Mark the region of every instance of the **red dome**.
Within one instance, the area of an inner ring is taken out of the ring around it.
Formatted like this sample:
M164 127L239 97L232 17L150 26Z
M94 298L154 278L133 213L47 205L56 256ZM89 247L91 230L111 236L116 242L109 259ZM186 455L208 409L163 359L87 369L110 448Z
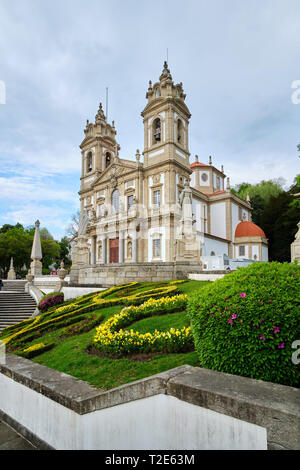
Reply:
M235 232L235 238L246 237L250 237L257 236L261 237L266 238L266 236L264 232L260 227L253 223L248 221L241 221L237 226Z

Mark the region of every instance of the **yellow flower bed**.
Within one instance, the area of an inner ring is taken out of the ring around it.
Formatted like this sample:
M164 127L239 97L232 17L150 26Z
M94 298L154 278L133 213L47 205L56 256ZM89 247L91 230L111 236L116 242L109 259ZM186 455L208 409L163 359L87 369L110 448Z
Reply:
M23 350L23 352L29 352L37 350L43 348L45 346L44 343L38 343L40 344L36 344L29 347Z
M177 296L155 299L151 298L140 306L131 306L123 308L120 313L114 315L96 329L96 334L94 338L94 343L97 348L103 352L110 354L125 354L155 351L176 352L188 350L193 346L193 342L189 327L184 327L180 330L172 328L166 332L161 332L157 330L153 333L147 333L143 334L132 330L127 330L119 329L123 326L127 326L131 323L139 319L148 317L157 314L167 313L182 310L187 306L187 295L177 295Z

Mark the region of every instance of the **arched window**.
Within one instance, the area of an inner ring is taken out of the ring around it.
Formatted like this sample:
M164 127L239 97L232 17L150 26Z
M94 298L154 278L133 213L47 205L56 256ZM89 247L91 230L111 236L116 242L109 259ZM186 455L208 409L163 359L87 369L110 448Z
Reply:
M111 156L109 152L106 153L105 162L105 167L108 168L111 162Z
M119 193L118 189L115 189L112 193L112 208L114 213L120 212L119 211Z
M157 98L161 96L161 91L159 87L157 87L155 91L155 98Z
M178 143L184 144L183 143L184 139L183 138L183 125L181 120L179 119L177 122L177 139Z
M153 125L153 143L157 143L157 142L161 141L161 122L159 118L158 118L154 120Z
M87 158L87 168L86 166L87 172L91 172L92 170L92 152L89 152Z

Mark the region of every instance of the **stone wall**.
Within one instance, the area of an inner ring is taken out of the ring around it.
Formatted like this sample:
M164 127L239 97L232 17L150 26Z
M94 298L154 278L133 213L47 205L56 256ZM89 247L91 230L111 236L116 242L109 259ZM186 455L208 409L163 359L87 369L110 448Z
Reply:
M49 449L125 449L134 450L157 449L173 450L180 449L192 450L199 449L300 449L300 394L299 389L188 366L183 366L104 392L62 373L13 355L7 355L5 364L0 364L0 418L40 448Z
M130 263L97 265L79 269L78 281L74 273L70 272L70 282L72 286L77 284L84 285L90 285L109 286L137 281L141 282L186 279L190 273L202 273L201 266L197 263L175 262L165 263Z

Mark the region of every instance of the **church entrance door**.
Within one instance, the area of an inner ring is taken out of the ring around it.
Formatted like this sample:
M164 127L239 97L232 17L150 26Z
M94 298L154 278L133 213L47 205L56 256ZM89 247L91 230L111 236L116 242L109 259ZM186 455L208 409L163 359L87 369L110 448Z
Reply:
M117 239L111 239L109 240L110 244L110 250L109 259L110 263L118 263L119 261L119 238L115 238Z

